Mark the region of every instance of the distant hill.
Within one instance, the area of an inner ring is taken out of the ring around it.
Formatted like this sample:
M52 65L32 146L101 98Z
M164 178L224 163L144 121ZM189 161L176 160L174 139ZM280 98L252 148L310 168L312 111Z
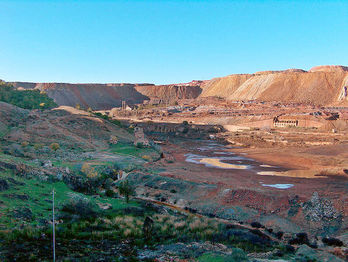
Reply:
M59 83L40 83L18 82L10 82L16 89L23 90L38 90L43 91L59 105L70 106L75 107L77 104L86 109L90 107L94 110L104 110L122 106L122 101L126 101L128 105L140 104L147 100L159 100L165 102L175 101L179 99L186 99L197 98L201 92L199 84L192 84L168 85L156 86L152 84L130 84L124 83L116 84L112 83L106 84L81 84Z
M202 87L203 89L201 97L217 96L231 100L251 100L272 101L287 102L308 103L318 105L347 104L348 80L348 67L340 66L317 66L308 71L297 69L293 69L282 71L269 71L259 72L252 74L237 74L224 77L216 78L206 82Z
M110 109L114 107L121 107L122 101L126 101L127 104L137 104L149 99L148 97L141 94L134 88L138 85L132 84L81 84L59 83L39 83L17 82L12 82L13 86L18 89L37 89L46 92L48 96L52 98L58 105L70 106L74 107L78 105L85 109L90 107L94 110Z
M16 89L36 89L43 91L59 105L70 106L76 106L77 104L86 109L90 107L94 110L103 110L110 109L114 107L120 107L123 100L129 105L142 103L146 100L152 100L164 102L171 102L183 99L194 99L200 97L220 97L229 100L250 100L305 103L316 105L348 105L348 67L340 66L317 66L307 71L300 69L292 69L281 71L267 71L257 72L253 74L237 74L216 78L206 81L193 81L189 83L185 83L168 85L138 84L128 84L124 83L118 84L81 84L59 83L43 83L11 82Z

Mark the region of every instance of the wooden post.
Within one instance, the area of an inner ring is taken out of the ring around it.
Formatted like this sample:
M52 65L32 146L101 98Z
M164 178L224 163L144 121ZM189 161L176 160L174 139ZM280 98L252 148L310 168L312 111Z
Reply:
M52 221L53 237L52 239L53 243L53 261L55 262L55 256L56 258L55 253L55 208L54 204L55 200L54 199L55 195L54 195L55 193L53 188L52 195L52 213L53 217Z

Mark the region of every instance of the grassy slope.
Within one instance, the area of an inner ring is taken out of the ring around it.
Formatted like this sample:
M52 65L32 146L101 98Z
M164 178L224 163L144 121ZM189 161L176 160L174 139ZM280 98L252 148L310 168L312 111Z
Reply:
M74 192L62 182L51 183L40 181L33 179L26 179L15 176L9 172L0 172L0 178L13 178L18 184L16 185L10 182L10 188L0 193L0 200L2 204L0 206L0 229L9 229L24 222L24 224L32 224L34 225L39 223L39 219L51 219L52 205L52 190L55 189L55 204L58 210L66 201L70 200L70 194L80 194L75 192ZM137 204L133 202L126 204L122 199L108 198L106 197L95 200L92 196L82 195L93 202L106 203L110 203L114 210L120 209L129 206L136 206ZM11 215L12 211L22 207L26 207L30 208L33 214L33 221L29 222L25 222L21 219L16 219ZM6 195L26 195L30 198L27 200L22 200L14 196L10 197Z

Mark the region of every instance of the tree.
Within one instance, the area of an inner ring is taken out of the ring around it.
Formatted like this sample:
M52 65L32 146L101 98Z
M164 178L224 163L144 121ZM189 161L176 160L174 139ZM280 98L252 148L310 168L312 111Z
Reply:
M119 193L125 197L126 199L127 204L129 201L129 197L134 194L134 189L132 185L130 185L128 180L126 180L121 182L118 188L119 189Z

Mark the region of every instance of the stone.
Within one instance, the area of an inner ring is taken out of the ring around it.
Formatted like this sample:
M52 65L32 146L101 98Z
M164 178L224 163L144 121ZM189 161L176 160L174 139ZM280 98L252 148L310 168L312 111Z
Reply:
M53 166L52 162L49 160L48 160L43 163L43 167L48 168Z

